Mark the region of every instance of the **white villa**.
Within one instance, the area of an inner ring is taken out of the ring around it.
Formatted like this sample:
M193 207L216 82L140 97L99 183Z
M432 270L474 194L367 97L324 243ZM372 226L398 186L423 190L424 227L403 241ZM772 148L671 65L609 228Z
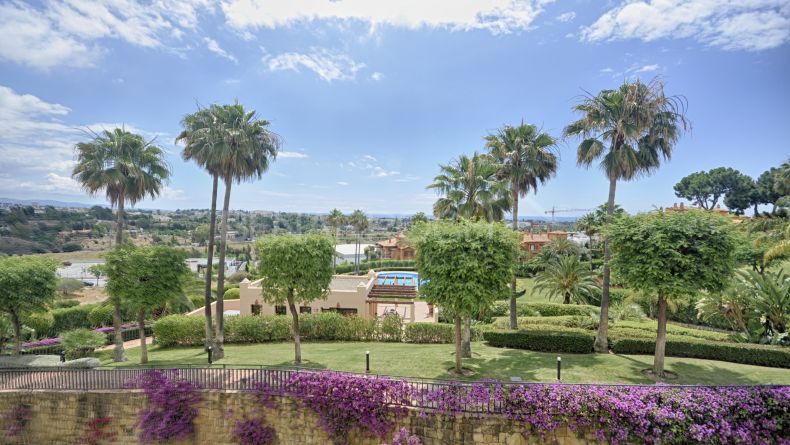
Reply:
M355 258L356 244L338 244L335 249L336 253L335 264L341 264L346 262L353 263L355 262ZM362 261L366 259L365 248L373 246L370 244L359 244L359 261Z

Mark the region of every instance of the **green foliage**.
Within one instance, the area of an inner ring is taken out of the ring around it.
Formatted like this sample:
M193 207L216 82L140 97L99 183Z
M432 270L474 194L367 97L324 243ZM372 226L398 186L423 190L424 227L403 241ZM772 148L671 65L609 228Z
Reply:
M518 256L517 234L500 224L477 223L464 221L457 223L445 221L440 221L419 225L411 232L417 252L417 265L420 277L426 283L419 287L419 293L430 302L450 309L462 316L473 316L481 310L488 307L496 300L509 295L508 283L513 275L513 267Z
M229 343L254 343L278 341L287 341L291 339L291 322L288 316L238 316L236 317L229 317L225 326L226 332L225 337L225 341Z
M590 305L567 305L555 303L541 303L517 302L517 315L521 317L542 316L546 317L567 316L587 316L593 313L597 314L600 310L598 307ZM490 308L489 315L496 317L507 315L509 310L508 302L504 301L497 301Z
M65 308L74 307L80 305L80 303L78 300L68 299L60 299L55 301L52 307L56 309L61 308Z
M413 260L402 260L382 259L384 260L368 261L361 261L359 267L360 271L366 273L370 269L380 270L385 270L389 268L393 268L398 270L411 269L415 268L416 262ZM336 266L336 273L341 274L354 271L356 266L354 263L349 263L345 264L340 264Z
M66 353L67 359L74 359L84 357L91 354L97 348L104 345L107 339L107 335L82 328L66 332L61 335L61 343Z
M55 272L57 264L49 259L34 257L2 257L0 261L0 311L21 319L25 314L42 310L48 306L55 298L57 279Z
M88 314L88 322L93 326L109 326L113 324L113 313L114 307L110 304L97 304Z
M547 267L551 263L563 257L570 256L580 258L582 254L582 248L576 243L570 240L559 238L550 241L543 246L538 254L535 258L535 260Z
M225 291L224 295L224 299L227 300L236 300L240 298L240 289L238 288L230 288ZM200 305L202 306L205 304L203 303Z
M330 239L321 235L312 234L301 236L286 235L282 236L268 236L258 240L256 247L261 266L260 271L263 301L282 305L287 299L289 292L293 292L294 302L304 304L324 297L332 279L332 259L334 255L334 248Z
M401 342L403 335L403 325L400 317L396 314L391 314L383 317L380 323L380 340L388 342Z
M738 171L732 168L718 167L707 172L703 171L693 173L681 179L674 187L675 195L680 198L684 198L695 203L705 209L714 209L720 199L732 191L738 189L741 184L743 175Z
M171 346L204 345L205 336L205 326L203 318L199 317L182 315L170 315L156 320L153 325L153 331L157 344L164 347Z
M247 272L243 271L237 271L239 272L235 272L228 277L227 280L228 283L237 284L244 280L244 279L248 279L251 277L250 276Z
M550 261L544 270L537 275L533 289L538 292L546 294L551 298L563 299L564 304L577 303L588 304L594 295L598 285L595 275L590 269L589 265L581 262L578 255L562 255Z
M454 325L447 323L410 323L405 326L404 341L408 343L430 344L439 343L454 343Z
M483 337L490 346L560 353L591 353L593 349L594 336L590 332L554 331L547 329L543 329L511 331L491 331L483 333Z
M57 289L63 296L67 296L77 291L82 289L85 285L82 281L72 278L60 278L57 283Z
M82 245L78 243L72 243L66 243L61 246L62 253L63 252L74 252L82 250Z
M36 336L39 337L46 335L51 331L54 324L54 318L51 312L36 312L26 315L23 320L23 324L36 332Z
M717 360L761 366L766 366L784 368L790 368L790 349L781 347L721 342L709 342L691 339L686 340L668 339L666 345L666 356L683 357ZM655 350L655 341L648 339L617 339L612 342L612 351L617 354L652 354Z
M787 332L787 322L790 317L790 278L782 268L777 270L766 272L761 275L754 271L739 271L737 283L733 291L743 306L745 315L749 319L760 322L764 329L761 337L768 338Z
M47 333L48 336L57 335L64 332L80 328L87 328L98 327L99 325L92 323L89 318L89 315L96 305L91 304L89 305L81 305L67 308L55 309L51 311L54 322L51 331Z

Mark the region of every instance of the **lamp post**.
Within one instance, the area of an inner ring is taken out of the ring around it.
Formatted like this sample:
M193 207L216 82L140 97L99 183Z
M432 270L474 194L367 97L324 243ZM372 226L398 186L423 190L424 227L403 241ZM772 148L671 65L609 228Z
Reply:
M365 355L366 367L366 373L370 373L370 351L366 351Z
M208 357L208 361L209 365L211 365L213 360L212 355L212 349L214 349L210 346L209 345L206 349Z
M557 358L557 381L559 382L561 379L561 358L559 355Z

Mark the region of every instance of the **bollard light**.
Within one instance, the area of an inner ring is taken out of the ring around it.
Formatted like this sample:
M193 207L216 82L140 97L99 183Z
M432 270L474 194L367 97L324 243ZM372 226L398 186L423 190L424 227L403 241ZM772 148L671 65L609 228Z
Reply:
M209 346L206 348L208 357L208 362L211 366L212 362L212 349L214 349L210 346Z
M559 355L557 358L557 381L559 382L561 379L561 358Z
M370 351L366 351L365 356L366 354L366 373L370 373Z
M59 354L60 358L60 361L63 363L65 363L66 359L66 354L65 350L61 350Z

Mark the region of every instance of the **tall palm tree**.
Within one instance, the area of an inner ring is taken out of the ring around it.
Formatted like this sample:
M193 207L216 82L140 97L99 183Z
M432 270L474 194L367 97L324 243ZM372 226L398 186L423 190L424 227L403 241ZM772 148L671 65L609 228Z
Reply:
M346 218L340 210L334 207L330 212L326 220L327 225L333 229L335 253L333 257L333 274L336 269L337 242L339 235L339 230L345 223Z
M607 225L614 212L617 181L628 181L653 172L659 167L662 159L669 161L675 144L683 132L690 129L690 123L685 116L686 102L683 96L665 96L662 81L654 80L647 84L637 80L624 82L617 90L604 90L595 96L588 94L573 109L583 115L564 129L564 137L578 136L582 138L577 150L577 164L588 167L597 161L609 181L609 192L607 204ZM600 325L596 336L595 351L608 352L608 317L610 274L609 262L611 258L608 240L604 240L604 259Z
M362 210L357 209L350 215L349 220L356 233L355 252L355 273L359 275L359 259L360 253L361 235L369 228L369 222L367 217Z
M186 116L182 120L183 131L176 138L175 143L184 142L185 146L182 152L182 159L187 160L193 160L201 167L207 170L212 177L212 188L209 231L207 245L207 262L205 272L204 303L205 331L206 329L205 347L212 346L214 341L211 307L212 301L212 279L213 259L215 247L216 225L216 210L218 186L220 172L219 167L214 159L220 139L216 136L217 126L215 122L215 117L210 108L199 108L197 112Z
M557 157L554 151L557 142L551 135L542 132L534 125L527 125L522 122L519 126L506 125L496 133L486 137L486 145L494 159L500 166L499 177L509 182L512 204L511 212L513 230L518 232L518 199L525 196L530 190L537 192L538 184L543 184L556 174L557 166ZM516 280L515 275L511 282L510 313L510 329L517 329L516 296Z
M112 131L104 130L100 133L90 132L92 141L77 143L75 147L77 163L72 172L72 176L91 196L103 191L117 213L116 247L121 245L123 241L124 209L127 202L132 205L148 196L155 198L159 195L164 184L168 179L171 173L164 156L164 151L151 140L146 140L141 136L127 131L123 128L116 128ZM126 361L121 330L121 301L113 297L113 320L115 335L114 362Z
M598 286L595 275L587 265L581 262L578 256L567 255L559 257L551 261L542 272L536 276L534 289L539 292L547 294L549 298L562 296L564 305L573 302L579 304L589 304Z
M441 172L427 188L436 190L438 194L444 195L435 202L433 209L435 218L459 219L463 218L490 221L501 221L506 211L511 208L511 198L505 183L499 180L498 175L500 168L490 155L474 153L471 158L465 155L460 156L449 164L440 166Z

